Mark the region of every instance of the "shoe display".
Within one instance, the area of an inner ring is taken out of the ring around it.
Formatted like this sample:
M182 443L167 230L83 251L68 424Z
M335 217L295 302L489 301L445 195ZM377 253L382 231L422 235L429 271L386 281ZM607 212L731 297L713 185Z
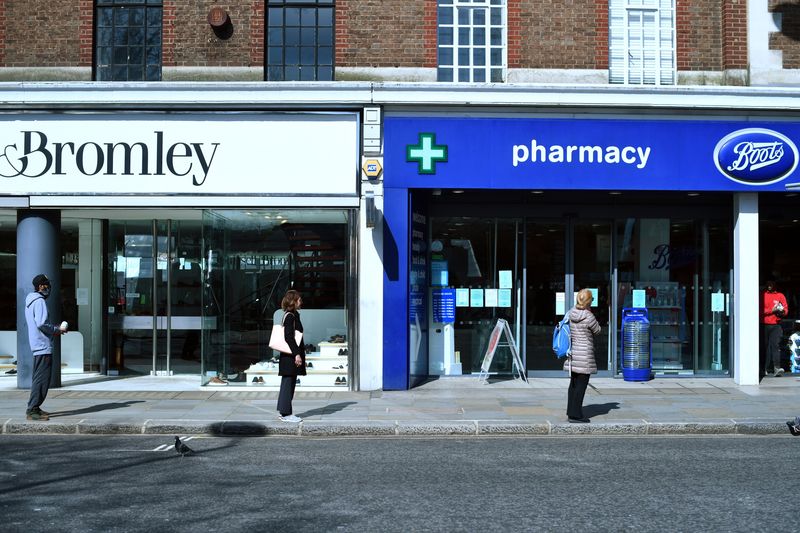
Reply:
M208 381L207 385L214 386L224 386L228 385L228 383L220 378L215 376Z
M343 352L341 355L349 355L348 349L344 347Z
M338 351L338 355L341 355L339 356L343 355L344 349L339 349Z
M15 369L11 369L7 371L6 370L5 374L12 375L17 374L17 370Z
M313 363L311 362L307 362L306 365L307 368L313 368Z
M341 378L339 377L337 377L335 381L335 385L340 385L341 383Z
M779 377L784 374L784 369L782 368L778 368L775 370L774 377Z
M255 375L252 379L252 383L258 383L258 377L255 377Z
M297 384L295 385L300 385L301 381L300 378L297 378L295 383Z
M257 382L260 384L264 384L265 382L262 376L259 376Z
M293 423L298 423L302 421L302 419L301 418L294 415L289 415L285 416L278 416L279 420L286 422Z

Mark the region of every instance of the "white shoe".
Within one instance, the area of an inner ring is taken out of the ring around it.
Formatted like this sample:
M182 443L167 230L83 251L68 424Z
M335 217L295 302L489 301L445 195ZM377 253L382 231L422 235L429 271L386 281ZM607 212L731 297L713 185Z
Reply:
M784 374L784 369L782 368L777 368L775 371L774 376L777 377L778 377Z
M286 422L293 423L298 423L302 421L302 419L301 418L294 415L290 415L286 416L279 416L279 420Z

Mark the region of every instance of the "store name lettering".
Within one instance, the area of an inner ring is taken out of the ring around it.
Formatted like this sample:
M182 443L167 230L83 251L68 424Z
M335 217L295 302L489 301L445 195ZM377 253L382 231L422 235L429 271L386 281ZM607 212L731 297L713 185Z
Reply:
M114 175L131 176L135 174L145 176L164 176L168 174L181 177L191 174L193 185L200 186L205 182L220 143L194 143L176 142L170 145L164 142L164 131L154 131L155 139L150 142L108 142L104 143L90 142L79 144L72 142L52 142L42 131L21 131L22 142L6 145L0 157L0 176L10 178L21 176L31 178L37 178L45 175L62 176L74 170L86 176L93 176L101 173L106 176Z
M546 163L574 163L624 164L635 165L637 169L642 169L647 165L651 152L651 147L633 146L608 146L604 147L593 145L569 145L565 146L557 145L546 145L538 144L536 139L531 139L530 144L514 145L512 151L512 165L517 168L521 163Z

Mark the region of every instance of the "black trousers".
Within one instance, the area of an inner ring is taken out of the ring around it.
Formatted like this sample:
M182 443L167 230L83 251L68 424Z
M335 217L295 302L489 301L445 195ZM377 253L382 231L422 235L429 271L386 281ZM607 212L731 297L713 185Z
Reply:
M765 354L764 372L766 373L771 365L775 371L781 367L781 362L780 343L783 333L782 328L780 324L764 324L764 334L766 347Z
M282 376L281 381L277 406L278 413L283 416L287 416L293 414L292 409L292 401L296 383L296 376Z
M32 380L30 396L26 412L28 413L38 409L45 400L51 381L52 362L53 358L51 354L34 356L34 360Z
M589 382L590 375L571 372L569 388L568 389L568 394L567 417L577 419L584 418L582 408L585 393Z

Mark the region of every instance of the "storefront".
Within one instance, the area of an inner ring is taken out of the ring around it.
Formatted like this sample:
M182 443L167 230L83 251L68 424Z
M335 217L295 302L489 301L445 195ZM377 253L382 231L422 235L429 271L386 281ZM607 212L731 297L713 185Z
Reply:
M591 308L604 329L594 344L601 375L620 375L621 325L626 308L647 308L651 325L653 373L660 376L731 376L741 383L758 382L759 206L787 202L787 184L797 181L799 123L754 116L699 116L690 114L619 116L588 112L576 115L479 113L467 115L454 112L437 114L388 113L385 120L385 233L397 252L397 274L384 276L384 389L405 389L431 377L476 374L481 368L491 333L500 317L508 322L527 376L562 376L561 364L551 351L553 326L572 305L575 292L586 287L596 296ZM510 347L499 346L490 373L511 375L513 360Z
M356 286L357 250L359 219L359 110L325 111L171 111L151 109L105 111L60 109L58 113L40 110L1 115L3 152L0 158L0 229L2 282L9 304L1 310L3 353L15 361L25 346L16 331L24 322L20 303L30 289L30 279L41 270L53 278L55 297L48 302L52 311L72 325L60 344L61 372L119 375L198 375L198 385L278 386L276 354L267 346L273 323L281 318L280 302L287 288L301 291L309 368L298 386L349 389L358 373ZM21 387L30 376L20 356L19 377ZM181 94L181 106L192 107L192 94Z

